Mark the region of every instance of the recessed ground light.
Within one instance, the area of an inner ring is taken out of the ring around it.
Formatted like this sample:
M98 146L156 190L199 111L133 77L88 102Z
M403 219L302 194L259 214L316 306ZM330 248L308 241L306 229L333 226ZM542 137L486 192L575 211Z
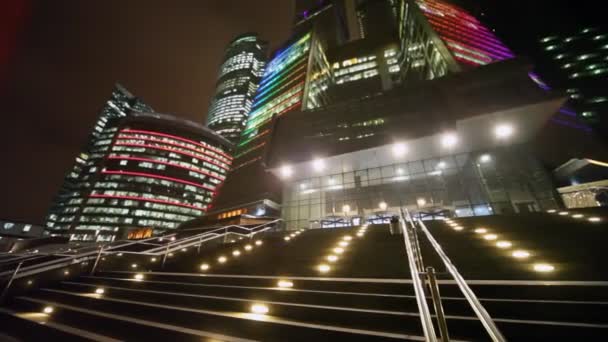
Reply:
M352 240L352 237L349 235L346 236L345 237L344 235L343 240L348 241Z
M233 256L237 257L242 253L238 250L234 250L232 253Z
M152 261L150 262L156 262L157 259L154 257L153 256L150 260Z
M462 226L454 226L453 229L457 231L460 231L464 229Z
M333 249L334 253L338 254L342 254L344 251L344 249L339 247L337 247Z
M168 256L171 257L175 254L172 253L168 253Z
M144 279L144 275L140 273L138 273L134 275L134 279L138 281L140 281Z
M325 258L330 262L334 262L338 260L338 257L335 255L329 255Z
M95 291L95 293L100 295L105 293L105 290L102 288L97 288Z
M484 239L489 240L495 240L499 237L495 234L486 234L485 236L484 234Z
M574 218L577 219L583 218L585 216L581 214L575 214L571 216Z
M293 286L293 282L288 280L279 280L277 284L279 288L292 288Z
M358 237L363 237L364 233L360 232L356 234Z
M346 241L341 241L340 243L339 241L339 246L344 247L346 247L350 244Z
M533 265L533 269L538 272L544 272L542 273L550 272L554 271L555 267L549 264L542 263L538 263Z
M53 313L54 309L52 306L47 306L43 308L43 313L48 314L49 314Z
M69 271L67 270L65 270L64 273L64 275L69 275Z
M219 263L225 263L227 260L228 259L224 256L221 256L217 259Z
M323 273L329 272L331 268L329 265L325 264L321 264L318 266L318 270Z
M253 247L250 245L245 245L244 248L246 251L250 251Z
M524 259L529 257L530 255L530 253L526 251L522 250L515 250L517 251L513 251L512 256L519 259Z
M117 256L119 257L123 255L123 253L118 253Z
M551 210L547 210L547 213L554 213L558 210L552 209Z
M289 241L291 239L290 236L288 236L284 237L284 239L285 241Z
M33 283L33 281L32 280L28 280L27 283L27 285L32 285Z
M253 304L250 309L252 313L256 314L261 315L267 314L269 311L269 307L263 304Z
M132 264L131 267L133 268L137 268L138 265L136 264Z
M204 271L208 270L210 268L209 264L205 263L204 263L200 265L200 269Z
M260 246L258 245L262 245L262 241L260 240L256 240L255 243L255 245Z
M564 216L570 214L566 211L562 211L564 212L560 212L559 215Z
M508 241L498 241L496 244L497 247L500 248L510 248L512 245L512 243Z
M182 252L186 252L188 250L186 248L182 248L181 250Z
M487 229L485 228L478 228L473 231L478 234L483 234L487 233Z
M601 220L601 218L597 217L590 217L588 220L591 222L600 222Z

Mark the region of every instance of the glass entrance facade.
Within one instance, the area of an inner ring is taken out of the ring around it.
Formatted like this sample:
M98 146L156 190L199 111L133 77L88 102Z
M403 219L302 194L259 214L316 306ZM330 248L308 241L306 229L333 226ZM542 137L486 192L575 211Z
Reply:
M542 167L526 150L524 145L497 148L492 150L462 153L440 157L399 163L333 174L325 174L317 177L292 181L284 187L282 214L289 228L310 227L314 228L355 225L359 222L384 222L397 213L400 206L404 206L414 213L437 213L442 212L452 216L478 216L507 213L532 212L557 208L553 187L549 177Z

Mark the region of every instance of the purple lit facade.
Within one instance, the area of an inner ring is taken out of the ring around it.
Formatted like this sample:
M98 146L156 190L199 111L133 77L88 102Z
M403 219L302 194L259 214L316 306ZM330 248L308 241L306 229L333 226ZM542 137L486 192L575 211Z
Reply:
M450 51L453 56L459 63L474 66L484 65L503 60L513 58L514 54L486 27L474 17L459 7L443 1L429 0L416 0L418 6L422 11L428 22Z

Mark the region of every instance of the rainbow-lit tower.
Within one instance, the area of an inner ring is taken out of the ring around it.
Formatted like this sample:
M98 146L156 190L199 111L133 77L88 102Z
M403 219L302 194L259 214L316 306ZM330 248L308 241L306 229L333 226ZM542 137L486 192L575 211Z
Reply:
M310 26L304 26L292 35L291 39L275 52L267 65L253 101L253 105L246 124L236 148L235 159L230 176L216 204L219 208L234 204L258 200L268 194L276 193L274 177L269 177L263 166L265 154L270 140L274 119L291 112L308 110L320 107L328 103L326 91L332 81L330 66L324 51L324 40L318 30Z
M495 36L493 32L462 8L446 1L434 0L399 0L397 5L399 34L401 49L400 59L402 72L405 79L421 79L426 80L440 77L450 72L456 72L468 68L481 66L508 59L513 58L514 54Z

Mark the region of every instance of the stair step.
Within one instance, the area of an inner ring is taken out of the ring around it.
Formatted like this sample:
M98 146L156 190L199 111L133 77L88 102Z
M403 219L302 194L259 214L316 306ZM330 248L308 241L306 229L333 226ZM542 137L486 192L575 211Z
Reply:
M421 340L418 333L411 335L378 331L371 331L363 329L311 323L304 321L292 320L271 316L258 316L242 312L229 312L210 310L188 307L183 302L176 306L174 302L165 304L145 302L138 300L115 298L105 295L99 298L67 292L54 291L38 291L32 298L37 300L41 304L48 303L59 308L66 308L73 311L82 308L104 313L128 313L130 320L136 319L154 322L161 316L163 323L194 330L201 328L213 333L233 335L235 331L241 336L256 340L301 341L315 339L337 340L346 339L359 341L404 339ZM133 333L142 329L130 329ZM18 299L27 300L27 298L19 297Z

